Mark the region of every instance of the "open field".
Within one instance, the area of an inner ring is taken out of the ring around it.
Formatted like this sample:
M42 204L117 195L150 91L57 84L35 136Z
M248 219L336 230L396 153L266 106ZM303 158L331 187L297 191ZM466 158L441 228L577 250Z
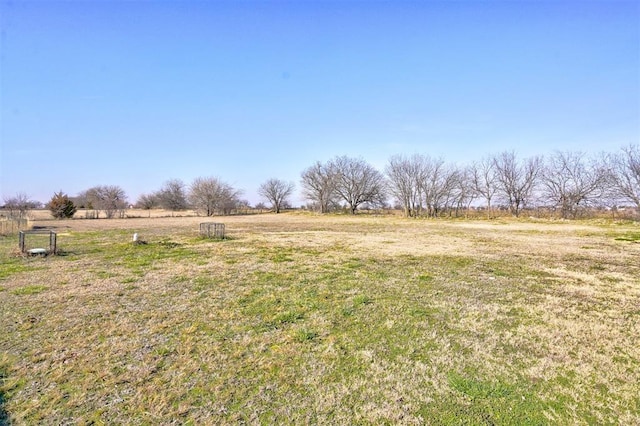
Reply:
M640 225L628 222L410 220L389 216L319 216L306 213L213 218L226 224L229 240L217 241L198 238L198 217L107 220L40 221L35 225L56 227L61 255L30 259L16 255L17 237L0 237L0 424L122 424L530 424L640 424ZM134 231L148 244L132 245Z

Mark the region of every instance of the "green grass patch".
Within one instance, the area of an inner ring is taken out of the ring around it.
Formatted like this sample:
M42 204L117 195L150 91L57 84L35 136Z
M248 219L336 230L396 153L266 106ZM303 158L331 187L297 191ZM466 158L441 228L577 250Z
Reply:
M289 253L275 253L271 258L271 259L274 263L289 262L293 262L293 259Z
M451 371L448 376L448 380L450 385L453 389L462 393L472 400L498 398L504 398L512 396L514 390L512 386L508 386L501 382L490 382L468 377Z
M112 271L100 270L96 270L98 271L94 271L94 273L98 279L107 279L112 278L118 276L118 274Z
M426 274L422 274L418 276L418 280L421 282L426 283L430 282L434 280L434 278L432 275Z
M303 343L307 342L312 341L318 338L319 334L315 331L307 329L298 329L294 334L294 340L299 343Z
M353 304L356 308L362 305L368 305L373 303L373 301L371 297L367 295L356 295L353 299Z
M505 425L539 425L546 424L550 421L544 414L545 406L535 394L531 392L530 386L524 383L509 383L503 379L495 378L491 380L481 379L471 376L451 372L448 376L449 386L458 393L454 398L459 401L456 407L440 410L448 420L456 420L456 424L482 424Z
M214 275L202 275L204 276L199 276L193 279L193 288L197 291L201 291L215 288L217 286L221 283L220 278Z
M287 311L280 313L274 318L273 322L278 325L292 324L304 318L304 316L301 312L291 311Z
M6 409L6 405L10 395L20 389L24 381L12 379L10 375L10 365L12 364L6 354L0 354L0 425L11 425L9 414Z
M12 291L13 294L18 295L33 295L38 294L48 289L48 287L43 285L27 285L29 286L20 287Z
M31 265L29 262L20 258L14 258L12 259L3 259L2 266L0 269L0 280L6 279L14 275L28 271L43 269L39 266Z
M640 240L640 232L635 232L637 233L627 233L623 235L616 237L615 240L620 241L635 242L639 242Z

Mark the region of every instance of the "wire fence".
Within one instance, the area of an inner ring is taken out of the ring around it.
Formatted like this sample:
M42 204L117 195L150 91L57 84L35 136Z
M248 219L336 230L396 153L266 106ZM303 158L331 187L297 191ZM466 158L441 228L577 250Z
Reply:
M0 217L0 235L12 235L16 234L20 231L25 230L29 228L29 223L28 219L24 219L10 218Z

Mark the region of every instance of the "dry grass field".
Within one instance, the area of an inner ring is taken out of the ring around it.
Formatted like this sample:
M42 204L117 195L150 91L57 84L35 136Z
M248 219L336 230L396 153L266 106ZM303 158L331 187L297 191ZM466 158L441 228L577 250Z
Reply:
M228 239L220 241L199 238L197 217L101 220L35 221L36 226L56 227L60 255L28 259L17 254L17 236L0 238L0 424L466 424L470 425L575 424L640 424L640 225L631 222L593 221L576 222L521 220L412 220L389 216L325 216L290 213L213 218L226 224ZM134 245L131 240L134 231L148 244Z

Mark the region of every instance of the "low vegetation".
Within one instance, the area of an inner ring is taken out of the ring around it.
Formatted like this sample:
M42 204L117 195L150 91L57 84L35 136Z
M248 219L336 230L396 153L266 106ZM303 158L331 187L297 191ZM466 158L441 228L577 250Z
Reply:
M74 423L213 424L633 424L640 423L640 242L638 224L611 221L423 220L368 216L327 216L286 214L224 217L228 240L209 240L198 237L197 218L82 220L40 222L58 227L59 256L31 258L16 255L16 238L0 238L0 424ZM131 235L137 231L146 244L132 244Z

